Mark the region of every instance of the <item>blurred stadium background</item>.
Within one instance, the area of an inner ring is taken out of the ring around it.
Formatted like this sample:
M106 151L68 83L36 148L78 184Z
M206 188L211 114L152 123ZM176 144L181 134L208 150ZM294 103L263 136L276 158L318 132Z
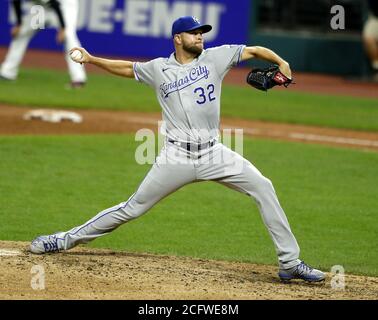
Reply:
M278 52L288 60L296 71L326 73L346 76L365 77L370 70L361 41L361 35L363 24L367 16L367 5L365 0L240 0L236 2L231 0L174 1L168 0L80 0L80 14L78 26L78 34L83 45L94 53L118 56L149 58L164 56L172 50L170 35L171 24L175 17L182 15L196 15L201 21L214 25L214 31L208 35L207 41L208 47L228 43L240 43L257 44L268 47ZM9 1L1 0L0 5L2 16L0 23L0 46L7 46L10 40L9 28L14 19L13 12L8 8ZM62 50L55 43L53 30L41 33L31 42L31 48L51 50ZM330 9L335 5L342 5L345 11L345 29L332 30L330 21L334 15ZM27 1L24 7L26 11L28 7Z

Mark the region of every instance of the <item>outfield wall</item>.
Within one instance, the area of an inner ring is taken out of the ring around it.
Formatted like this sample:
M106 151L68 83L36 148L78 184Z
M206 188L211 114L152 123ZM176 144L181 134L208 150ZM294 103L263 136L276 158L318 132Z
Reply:
M148 58L168 55L174 50L172 42L171 29L172 23L178 16L191 15L196 16L201 22L211 24L213 28L212 32L206 35L207 46L215 46L227 43L232 44L240 44L248 42L248 28L250 0L239 0L236 6L234 0L204 0L200 1L184 0L80 0L80 13L78 25L78 34L83 46L94 53L121 56L128 56ZM52 27L47 27L32 40L31 47L52 50L62 49L55 42L55 32ZM6 45L10 42L9 31L10 26L14 20L12 16L13 10L9 10L8 1L0 0L0 11L1 15L8 13L7 19L0 18L0 45ZM30 5L25 4L23 8L26 13L30 9ZM54 19L53 25L58 26L57 19Z
M275 51L289 61L293 69L299 71L345 75L351 75L360 76L368 73L368 62L362 46L361 40L355 37L337 38L330 36L310 36L295 34L287 34L255 32L250 35L250 44L265 46ZM263 63L252 62L252 65L263 66Z

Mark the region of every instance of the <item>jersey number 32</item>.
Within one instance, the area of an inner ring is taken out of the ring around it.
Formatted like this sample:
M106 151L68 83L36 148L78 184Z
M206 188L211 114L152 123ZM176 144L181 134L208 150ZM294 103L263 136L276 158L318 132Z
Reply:
M216 99L214 96L214 91L215 89L213 84L209 84L206 89L206 90L202 87L196 87L198 88L194 89L194 93L196 93L197 94L199 99L196 100L197 104L203 104L207 102L207 100L212 101Z

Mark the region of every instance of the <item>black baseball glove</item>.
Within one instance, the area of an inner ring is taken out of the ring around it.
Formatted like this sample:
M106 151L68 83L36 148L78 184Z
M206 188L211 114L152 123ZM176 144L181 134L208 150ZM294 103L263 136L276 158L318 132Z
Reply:
M253 87L259 90L266 91L272 88L277 85L283 85L287 88L293 81L287 77L280 71L278 66L274 65L263 69L253 69L247 74L246 82Z

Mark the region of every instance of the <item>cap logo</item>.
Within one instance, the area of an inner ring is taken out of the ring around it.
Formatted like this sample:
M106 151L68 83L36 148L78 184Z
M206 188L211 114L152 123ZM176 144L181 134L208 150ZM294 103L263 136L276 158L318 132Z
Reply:
M200 23L199 19L194 16L192 16L193 21L199 24L200 24Z

